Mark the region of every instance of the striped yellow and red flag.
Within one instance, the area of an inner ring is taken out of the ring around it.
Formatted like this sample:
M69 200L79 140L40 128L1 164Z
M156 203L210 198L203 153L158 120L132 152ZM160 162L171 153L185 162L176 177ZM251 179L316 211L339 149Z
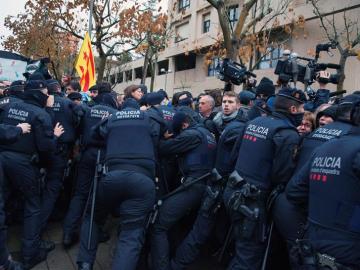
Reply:
M75 66L77 72L80 77L80 83L82 91L88 91L88 90L91 86L95 85L95 69L94 58L91 45L91 41L88 33L86 32L83 43L82 44Z

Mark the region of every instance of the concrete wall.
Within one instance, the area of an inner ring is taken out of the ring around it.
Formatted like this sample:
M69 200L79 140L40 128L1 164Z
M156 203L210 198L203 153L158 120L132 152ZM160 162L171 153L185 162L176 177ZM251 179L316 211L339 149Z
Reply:
M175 63L174 56L193 50L196 46L205 47L210 45L214 42L214 38L219 31L218 19L216 10L209 5L207 1L203 0L191 1L191 6L184 14L176 13L171 25L175 26L188 21L190 31L189 38L183 41L176 43L172 40L168 48L159 55L159 62L165 59L169 59L169 69L172 73L156 75L154 89L166 88L170 97L176 92L184 90L190 90L195 96L207 89L223 88L224 83L215 77L207 77L207 69L204 65L204 55L197 55L196 60L196 67L193 69L175 72ZM328 41L322 29L320 28L318 19L312 19L314 16L311 5L306 4L306 0L296 0L293 5L296 15L303 14L305 18L310 19L306 23L304 32L301 31L289 42L288 47L302 56L309 57L308 52L309 49L314 49L317 43ZM360 89L360 61L354 57L350 57L346 64L346 77L344 88L351 91ZM358 4L360 4L360 0L346 0L342 1L334 0L327 0L326 5L321 7L321 11L329 12ZM267 76L275 81L278 77L273 74L273 69L263 69L254 71L258 76L258 82L263 76ZM320 62L331 63L338 63L339 57L337 50L333 50L335 56L331 57L324 53L321 54ZM202 21L203 15L209 13L211 22L210 32L202 34ZM116 85L115 90L121 93L127 85L140 82L140 78L131 82L125 82ZM126 65L126 69L132 69L143 66L143 59L140 59ZM346 16L356 20L360 13L360 8L347 11ZM337 26L342 27L343 21L343 13L339 13L334 16ZM282 0L276 0L271 2L275 8L278 2ZM281 19L284 24L290 16L286 16ZM150 86L150 78L147 78L145 85ZM169 11L171 9L173 0L169 0ZM240 91L241 87L236 86L235 90ZM333 85L329 88L334 89L337 87ZM232 1L236 4L240 1ZM332 72L336 71L328 70Z

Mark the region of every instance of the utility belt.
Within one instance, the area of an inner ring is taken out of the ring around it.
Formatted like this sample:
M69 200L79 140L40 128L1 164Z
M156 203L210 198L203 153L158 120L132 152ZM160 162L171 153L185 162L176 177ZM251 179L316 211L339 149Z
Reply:
M61 143L61 142L57 144L56 154L57 152L57 154L64 153L68 153L72 147L73 144L71 143Z
M204 197L203 196L202 204L200 210L201 213L206 217L215 217L222 204L222 197L224 189L224 184L227 178L221 176L218 172L216 168L214 168L211 173L211 176L208 181Z
M354 270L354 268L343 265L337 262L335 258L329 255L316 252L313 248L309 240L305 239L298 239L294 245L291 250L291 255L299 265L304 266L311 266L316 269L345 270Z
M256 239L262 242L266 240L266 203L269 196L269 192L263 190L254 185L247 182L235 171L229 176L227 185L236 190L233 193L227 203L227 207L231 210L233 220L239 225L235 227L237 236L243 239ZM255 233L257 229L257 235Z
M117 170L133 171L139 173L143 174L152 179L154 178L154 175L148 170L140 166L131 164L110 164L104 166L104 173L105 173Z

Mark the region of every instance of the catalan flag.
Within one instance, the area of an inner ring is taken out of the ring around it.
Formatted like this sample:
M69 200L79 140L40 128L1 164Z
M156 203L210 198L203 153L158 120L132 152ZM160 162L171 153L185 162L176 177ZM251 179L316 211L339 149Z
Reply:
M91 86L95 85L95 69L94 58L91 46L91 41L88 33L86 33L78 56L77 59L75 66L77 72L80 77L80 83L82 91L87 91Z

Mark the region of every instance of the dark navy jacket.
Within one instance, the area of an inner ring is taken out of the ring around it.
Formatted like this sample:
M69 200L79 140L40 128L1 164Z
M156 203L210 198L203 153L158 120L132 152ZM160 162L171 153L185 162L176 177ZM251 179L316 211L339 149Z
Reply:
M299 136L296 129L286 115L281 113L275 112L272 116L259 117L249 121L243 135L235 168L238 173L248 182L266 190L270 190L274 186L281 183L286 183L290 178L295 167L295 154L299 140Z
M159 148L161 156L174 155L178 155L178 159L181 172L184 177L199 177L206 173L210 172L213 168L215 160L216 144L214 137L207 129L200 125L194 125L182 131L179 135L174 138L166 140L161 140Z
M1 123L9 125L16 126L17 124L25 122L31 124L31 132L22 136L14 143L0 146L1 151L12 151L32 155L36 153L55 151L57 142L56 138L54 137L51 119L49 115L36 99L30 99L23 102L13 103L9 104L3 108L0 115L1 119Z
M302 141L298 154L297 159L297 166L295 171L300 170L303 165L307 162L311 155L314 150L325 142L332 139L348 134L352 128L352 124L340 121L336 121L326 125L315 130L311 133L305 136Z
M293 176L286 189L286 193L288 200L301 209L308 208L309 232L309 238L315 248L318 252L327 254L336 258L338 262L348 265L360 265L360 154L360 141L359 139L360 131L357 127L357 131L353 134L347 135L328 141L316 149L307 163Z

